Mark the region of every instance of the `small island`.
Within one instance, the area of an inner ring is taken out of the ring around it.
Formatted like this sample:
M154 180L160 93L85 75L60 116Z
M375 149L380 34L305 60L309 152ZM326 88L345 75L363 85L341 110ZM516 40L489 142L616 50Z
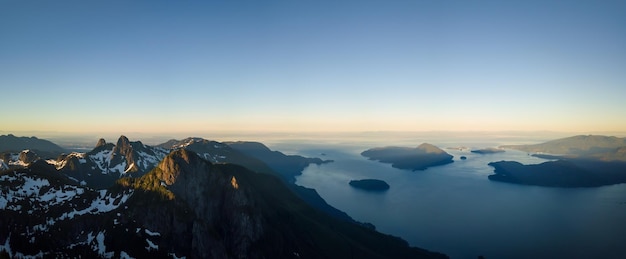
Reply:
M414 171L419 170L424 170L430 167L448 164L453 162L453 156L447 153L441 149L433 145L427 143L423 143L416 148L402 147L383 147L368 149L360 154L372 160L376 160L383 163L391 163L393 168L406 169Z
M389 189L390 187L385 181L374 179L363 179L361 180L353 180L348 183L352 186L352 187L369 191L385 191Z
M485 148L481 149L478 149L470 151L473 153L483 154L487 154L500 153L505 152L505 150L497 148Z
M462 160L466 160L468 158L465 156L460 156L461 161Z

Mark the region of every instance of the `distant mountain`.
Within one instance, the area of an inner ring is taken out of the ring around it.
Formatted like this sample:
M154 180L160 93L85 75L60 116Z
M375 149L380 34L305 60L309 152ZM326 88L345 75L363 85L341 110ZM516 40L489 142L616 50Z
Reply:
M269 166L276 172L279 173L279 176L289 182L295 182L295 176L300 175L305 168L311 164L320 164L332 162L331 160L323 160L319 158L308 158L297 155L286 155L278 151L273 151L263 144L258 142L246 142L240 141L238 142L224 142L230 147L243 153L256 158L262 161Z
M336 219L314 209L297 197L277 178L271 175L256 173L235 164L214 164L192 151L180 149L168 154L153 170L138 178L121 178L112 188L97 191L90 188L73 185L71 180L56 172L55 168L41 160L33 163L26 169L5 172L0 175L0 248L13 257L158 258L351 258L447 258L443 255L411 247L401 239L379 233L370 229Z
M588 156L595 156L601 159L604 153L615 155L614 159L619 160L626 160L626 156L622 156L618 149L626 147L626 138L620 138L611 136L591 135L579 135L571 137L554 140L539 144L527 145L505 145L500 147L503 148L514 149L534 153L543 153L581 157Z
M172 150L185 149L195 152L207 161L214 163L232 163L244 166L251 170L263 173L267 173L271 174L275 173L268 165L257 159L241 152L224 143L204 139L195 137L191 137L181 140L170 140L167 142L156 146L158 147Z
M67 151L59 146L47 140L41 139L34 137L17 137L11 134L7 135L0 135L0 153L7 152L19 153L24 150L34 150L37 154L43 158L52 158L57 156Z
M26 167L30 164L41 159L41 157L33 150L27 149L17 153L10 152L6 152L0 153L0 159L5 164L7 168L21 168Z
M427 143L423 143L416 148L400 147L382 147L369 149L361 153L361 155L367 157L372 160L376 160L385 163L391 163L394 168L413 170L413 171L420 170L424 170L429 167L448 164L453 162L452 157L453 157L441 149L433 145Z

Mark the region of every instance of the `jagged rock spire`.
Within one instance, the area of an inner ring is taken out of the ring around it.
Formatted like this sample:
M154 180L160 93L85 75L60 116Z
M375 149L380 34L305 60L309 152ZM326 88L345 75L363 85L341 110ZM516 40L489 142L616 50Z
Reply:
M99 148L98 147L106 145L106 143L105 139L101 138L100 138L97 143L95 147L95 148Z

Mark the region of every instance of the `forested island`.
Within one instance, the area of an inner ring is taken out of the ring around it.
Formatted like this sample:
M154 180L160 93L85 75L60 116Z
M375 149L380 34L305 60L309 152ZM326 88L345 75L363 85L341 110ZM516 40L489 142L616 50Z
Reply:
M453 156L447 153L441 149L433 145L426 143L424 143L415 148L403 147L394 147L396 146L373 148L362 152L361 155L367 157L372 160L376 160L383 163L391 163L393 168L406 169L414 171L419 170L424 170L430 167L448 164L453 162Z

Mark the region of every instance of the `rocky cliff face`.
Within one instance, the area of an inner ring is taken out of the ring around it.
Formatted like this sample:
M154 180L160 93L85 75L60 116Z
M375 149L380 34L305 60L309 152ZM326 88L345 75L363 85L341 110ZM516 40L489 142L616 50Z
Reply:
M225 172L198 157L195 153L182 149L174 152L166 157L159 165L155 173L158 180L178 199L186 201L187 206L194 209L194 221L192 231L192 249L194 256L203 258L218 257L230 254L237 258L248 258L254 256L250 253L252 244L259 240L263 232L262 219L256 208L258 207L251 195L251 191L247 185L238 183L236 176ZM214 236L203 234L217 231L218 235Z

